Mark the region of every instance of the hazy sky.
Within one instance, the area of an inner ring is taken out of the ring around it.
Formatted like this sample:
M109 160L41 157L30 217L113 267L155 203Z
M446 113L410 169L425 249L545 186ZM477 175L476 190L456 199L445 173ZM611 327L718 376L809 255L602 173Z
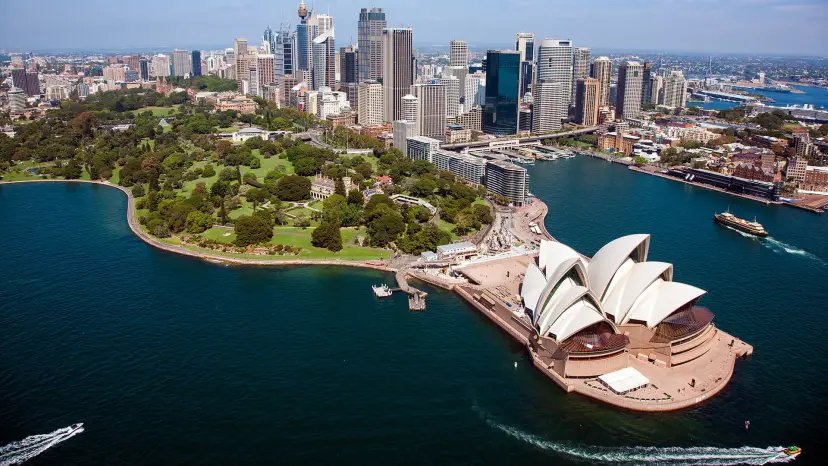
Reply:
M387 1L374 4L353 0L312 1L317 11L334 15L337 45L345 45L352 39L356 41L356 25L360 7L385 7L389 26L413 28L415 45L445 44L451 39L463 39L482 47L511 47L517 31L534 32L537 38L570 38L578 46L617 50L656 50L698 52L732 52L828 55L828 0L433 0ZM0 49L15 50L59 49L104 49L157 47L182 48L232 46L233 37L247 37L251 43L259 43L265 26L288 22L295 27L299 1L271 0L84 0L80 2L61 0L25 0L3 2L3 25L0 29Z

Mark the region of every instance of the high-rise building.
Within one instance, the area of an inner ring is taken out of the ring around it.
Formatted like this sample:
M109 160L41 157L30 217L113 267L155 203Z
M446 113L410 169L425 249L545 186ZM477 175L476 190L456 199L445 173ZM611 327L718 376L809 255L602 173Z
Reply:
M517 205L524 205L528 192L528 177L526 169L509 162L499 160L487 161L486 167L485 182L486 188L490 191L508 198L513 203Z
M124 61L126 62L130 70L137 71L139 71L139 63L141 59L141 57L137 55L132 55L134 56L127 56Z
M445 107L446 111L446 117L451 118L458 116L460 113L460 80L454 76L448 76L437 80L437 82L445 86L446 90L446 103Z
M576 84L576 103L575 118L577 123L589 127L596 126L598 123L600 86L598 80L594 78L579 78Z
M468 42L464 40L452 40L450 43L450 54L449 67L462 67L468 69Z
M411 87L411 94L415 96L419 101L419 110L418 125L420 135L443 141L445 140L446 111L446 86L433 81L428 83L420 83L416 84Z
M482 125L482 131L489 134L502 135L516 134L518 128L520 61L521 55L519 51L499 50L489 50L487 54L486 69L487 79L485 104Z
M340 60L340 81L342 84L358 82L358 50L352 45L340 48L339 54Z
M12 71L12 76L13 86L22 90L26 95L31 96L40 95L40 84L38 74L36 71L28 71L22 68L14 68Z
M641 100L643 69L641 63L634 61L625 61L619 67L616 100L616 119L637 118L641 113Z
M103 68L103 79L109 83L126 82L125 71L128 69L121 65L110 65Z
M12 87L7 93L9 104L10 114L14 115L18 115L22 114L26 106L26 94L24 90L20 88L16 87Z
M407 138L418 136L417 131L417 124L415 121L403 120L396 120L392 123L393 145L405 155L407 152Z
M567 86L560 82L557 82L551 79L538 79L535 83L533 90L532 124L531 131L538 135L545 134L562 129L562 121L566 116L561 110L566 107L564 103L568 100Z
M257 79L260 89L273 84L277 82L275 75L274 58L273 54L262 54L256 56L256 67L258 75Z
M607 56L603 56L596 59L593 63L591 76L599 81L600 89L599 107L608 106L610 103L610 87L612 72L612 62Z
M401 116L401 100L404 95L408 94L413 83L414 67L412 41L412 30L408 28L385 28L383 32L383 66L384 114L385 121L399 120Z
M139 75L140 79L144 81L148 81L149 79L149 64L147 60L142 58L139 62Z
M650 83L650 88L651 94L650 99L650 103L655 104L653 105L663 104L663 87L664 81L663 77L657 74L651 74Z
M516 33L516 44L515 48L520 54L520 62L529 61L534 61L534 33Z
M313 12L309 12L304 1L302 1L299 6L298 13L301 22L297 25L296 32L296 39L297 67L299 71L309 71L311 66L310 58L312 51L312 43L313 37L309 21L312 18Z
M375 81L367 81L359 84L358 95L358 121L360 125L367 126L372 126L382 124L384 115L383 92L383 85Z
M441 141L436 139L423 136L417 136L408 138L406 156L413 160L424 160L433 163L433 155L440 147Z
M172 76L183 76L191 74L192 70L190 61L191 57L190 51L177 49L172 51Z
M272 32L268 35L269 28L265 32L265 38L268 43L271 50L269 53L274 56L274 76L278 81L282 76L294 74L294 61L295 57L294 44L291 36L290 25L286 23L282 23L278 31Z
M464 113L467 113L473 109L475 105L481 106L485 105L485 76L481 73L466 75L464 90Z
M652 72L652 63L649 61L645 61L643 65L642 88L642 104L651 104L652 88L652 84L651 80Z
M194 50L191 55L192 67L192 76L202 76L201 56L201 52L198 50Z
M315 37L325 34L329 31L332 31L334 28L334 24L333 17L329 15L324 14L320 14L315 16L316 19L317 29L315 33Z
M810 154L812 150L813 145L811 141L810 134L806 132L801 133L794 133L793 140L794 138L794 147L795 153L797 158L803 159L807 158Z
M169 56L159 54L152 57L152 71L153 69L152 77L163 77L170 76L171 69Z
M571 40L544 39L540 44L537 50L536 82L533 91L533 132L541 134L560 129L562 125L562 120L567 119L572 91L571 91L573 71L573 49ZM542 85L544 89L540 89Z
M416 133L415 135L420 135L420 122L419 118L420 114L420 110L419 99L415 96L411 94L408 94L402 98L402 114L403 120L410 121L415 123Z
M373 80L380 80L383 76L383 31L387 26L385 14L382 8L362 8L360 12L358 24L358 77L359 81Z
M686 99L687 83L682 71L677 69L669 71L664 83L664 93L663 104L666 106L676 108L682 108L686 107Z
M335 89L335 50L334 29L332 28L320 35L313 40L313 53L312 84L311 88L316 91L322 87L327 87L331 89Z
M575 105L575 100L576 84L578 79L588 78L590 75L590 60L591 52L589 48L583 47L576 47L573 52L573 72L572 97L571 101Z

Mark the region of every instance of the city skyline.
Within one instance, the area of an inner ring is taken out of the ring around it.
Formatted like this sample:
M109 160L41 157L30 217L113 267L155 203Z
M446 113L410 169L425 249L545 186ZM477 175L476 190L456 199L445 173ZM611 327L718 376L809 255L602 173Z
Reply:
M344 45L357 42L357 24L360 8L379 7L385 9L388 27L408 27L413 28L415 47L444 46L452 39L468 40L470 48L506 47L513 42L515 31L533 31L539 41L544 38L571 38L576 45L601 50L660 51L699 53L736 53L822 56L828 54L828 33L823 26L828 19L828 2L821 0L786 1L782 0L735 0L726 4L704 0L634 0L622 6L606 0L586 0L577 4L558 1L512 0L505 2L481 0L472 11L466 2L447 3L425 0L415 5L392 3L369 3L351 0L338 0L313 5L318 13L331 14L339 27L337 42ZM165 2L150 0L137 4L118 4L89 0L84 15L78 16L76 6L52 0L34 0L10 4L5 10L9 17L38 18L41 34L31 34L31 21L12 21L0 33L0 47L10 51L53 50L81 50L201 47L208 48L231 42L233 37L248 37L251 44L259 43L265 27L287 22L295 26L299 21L296 1L263 2L250 0ZM647 17L646 26L628 34L618 34L614 25L640 21ZM119 34L111 37L101 36L100 31L108 23L117 22ZM688 26L685 34L676 34L675 18L680 18ZM696 33L691 26L703 24L702 33ZM230 11L237 14L232 22L226 19ZM38 16L44 11L51 12L46 18ZM470 21L455 21L460 16ZM74 18L69 23L62 18ZM244 11L256 12L245 16Z

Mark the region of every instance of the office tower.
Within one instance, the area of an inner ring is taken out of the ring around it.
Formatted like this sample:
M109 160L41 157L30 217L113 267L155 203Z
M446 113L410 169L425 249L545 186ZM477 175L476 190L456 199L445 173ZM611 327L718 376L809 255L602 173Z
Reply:
M591 52L589 48L583 47L576 47L573 52L573 83L571 88L572 92L572 97L571 102L575 104L576 84L578 79L586 78L590 77L590 60Z
M271 54L256 55L257 79L260 89L267 85L271 85L277 82L275 75L274 60L274 56Z
M516 44L515 48L520 54L520 62L529 61L534 61L534 33L516 33Z
M125 72L127 68L121 65L112 65L106 66L103 70L103 76L104 80L111 83L114 82L125 82L126 78L125 76Z
M562 129L562 121L566 116L562 114L563 102L567 101L569 96L567 92L568 88L564 83L558 82L551 79L538 79L534 86L532 114L532 132L539 135L548 133Z
M474 74L468 75L467 74L464 85L464 113L467 113L473 109L475 105L479 105L482 107L485 103L485 76L479 72Z
M202 76L201 56L201 52L198 50L194 50L191 55L192 67L192 76Z
M315 15L317 25L316 36L322 35L334 29L334 24L333 17L325 14Z
M533 92L533 83L535 79L535 68L536 70L535 62L529 61L521 61L520 80L520 96L522 97Z
M572 93L571 89L573 72L573 51L572 42L568 40L544 39L537 49L536 81L533 90L533 132L540 134L560 129L562 120L567 118ZM561 84L559 88L555 85ZM540 89L541 85L545 89Z
M139 61L139 76L142 81L149 81L149 65L148 60L142 58Z
M140 80L140 76L138 72L127 68L125 70L124 77L124 81L127 82L136 82Z
M358 120L360 125L367 126L372 126L382 124L384 115L383 93L383 85L375 81L367 81L359 84L358 95Z
M413 66L412 31L410 28L386 28L383 32L383 62L384 116L385 121L391 121L400 119L401 113L401 98L408 93L413 82L414 71Z
M402 98L402 120L411 121L415 123L416 135L420 135L420 122L419 118L420 110L419 99L415 96L411 94L408 94Z
M687 83L681 70L676 69L669 72L664 82L664 93L663 102L665 106L676 108L684 108L686 105L686 99Z
M649 61L645 61L643 65L642 84L642 105L651 103L652 90L651 85L652 67L652 63Z
M24 90L20 88L16 87L12 87L7 93L8 98L9 102L9 109L11 115L17 115L22 114L26 106L26 94Z
M419 101L419 109L418 125L420 135L443 141L445 140L446 108L446 86L445 86L434 81L427 83L414 84L411 89L411 94L415 96Z
M382 8L362 8L360 12L358 24L358 77L359 81L373 80L378 80L382 78L383 68L383 31L387 26L385 14Z
M396 120L392 123L393 143L394 147L401 151L403 155L407 154L407 138L418 136L417 131L417 125L415 121L403 120Z
M263 42L266 46L267 49L267 53L271 54L275 54L276 42L276 37L272 29L268 25L265 30L263 34Z
M639 62L631 61L626 61L619 66L618 73L618 79L616 99L616 119L637 118L641 113L641 99L643 67Z
M526 169L509 162L498 160L490 161L489 160L486 165L485 185L488 190L497 194L507 197L513 203L517 205L523 205L528 194L528 177Z
M172 51L172 76L183 76L191 74L191 53L187 50L183 50L177 49Z
M22 90L26 95L31 96L40 95L40 86L38 74L37 72L29 72L22 68L16 68L12 70L12 76L13 86Z
M342 84L351 83L356 83L358 78L358 65L357 61L358 51L353 45L340 48L339 54L340 60L340 81Z
M600 92L599 107L608 106L610 102L610 87L612 71L612 62L607 56L598 57L593 63L592 68L592 77L598 80L600 88Z
M527 108L521 108L519 111L519 118L518 129L520 133L531 132L532 128L532 114L531 109Z
M445 86L446 90L446 104L445 106L446 112L445 116L451 118L458 116L460 113L460 80L454 76L449 76L437 80L437 82Z
M659 75L655 74L651 74L650 85L651 94L650 99L650 103L656 105L663 104L663 91L664 79Z
M243 38L234 38L234 43L233 54L235 58L241 55L246 55L248 52L248 43L247 39Z
M282 23L278 31L275 32L273 38L274 42L270 53L274 55L274 75L277 80L286 75L293 75L294 71L294 61L295 57L294 46L291 36L290 25L286 23Z
M313 13L308 11L305 3L302 1L299 6L298 13L301 22L297 25L296 32L296 37L297 69L300 71L309 71L311 66L310 58L313 38L310 28L309 21L312 17Z
M462 67L468 69L468 42L464 40L452 40L450 43L450 57L449 66L454 67Z
M503 135L516 134L518 127L519 89L521 52L504 50L489 50L487 54L486 77L486 94L482 126L483 132L500 136Z
M137 71L139 71L139 63L142 57L135 55L132 56L127 56L124 61L126 62L130 70Z
M165 55L160 54L153 57L152 60L153 77L163 77L170 76L170 62L169 57Z
M598 125L598 118L600 86L597 79L593 78L579 78L576 84L576 103L575 118L577 123L589 127Z
M317 90L323 87L327 87L332 90L335 89L335 50L334 29L329 29L328 31L320 35L313 40L313 48L312 57L313 61L312 76L312 89Z

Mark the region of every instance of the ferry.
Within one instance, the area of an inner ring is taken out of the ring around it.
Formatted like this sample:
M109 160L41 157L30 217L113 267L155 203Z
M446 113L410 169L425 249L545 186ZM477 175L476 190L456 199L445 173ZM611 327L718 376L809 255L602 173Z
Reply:
M718 223L755 236L762 237L767 237L768 233L761 224L756 221L756 219L752 222L736 217L728 211L727 212L714 214L714 220Z
M783 448L782 451L785 455L789 456L794 458L801 454L802 450L800 447L796 446L788 446L790 447Z
M392 295L392 291L387 285L383 284L384 285L373 285L372 287L373 291L378 298L388 297Z

